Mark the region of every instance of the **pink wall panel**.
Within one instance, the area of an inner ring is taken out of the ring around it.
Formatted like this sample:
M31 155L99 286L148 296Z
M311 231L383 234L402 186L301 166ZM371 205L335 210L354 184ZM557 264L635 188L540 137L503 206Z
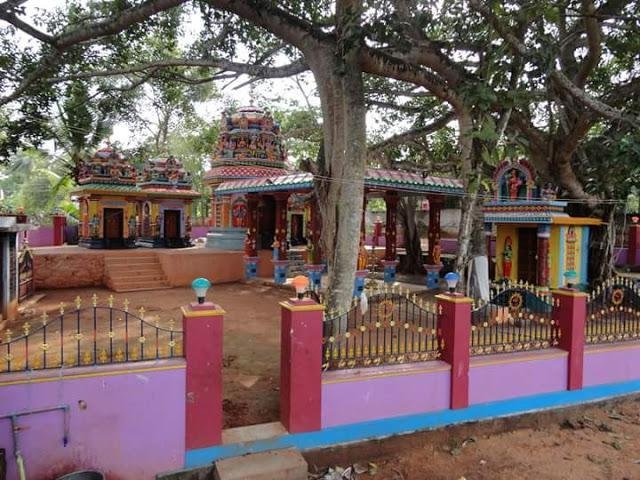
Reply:
M584 371L584 387L610 383L617 383L627 381L640 379L640 342L630 342L607 345L590 345L585 348Z

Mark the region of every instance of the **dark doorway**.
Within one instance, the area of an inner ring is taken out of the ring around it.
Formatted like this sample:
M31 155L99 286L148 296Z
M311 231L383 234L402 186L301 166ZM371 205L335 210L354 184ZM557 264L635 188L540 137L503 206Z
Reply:
M124 247L123 231L124 219L123 209L117 208L104 208L104 240L106 248L120 248Z
M259 209L258 222L258 232L260 244L259 244L258 248L263 249L270 249L275 237L275 201L274 197L268 196L263 196Z
M291 224L290 226L291 232L290 236L291 240L291 245L302 245L306 243L303 234L303 230L304 218L302 214L291 214Z
M164 238L168 245L169 244L174 243L179 240L180 236L180 210L164 210Z
M518 279L536 285L537 267L537 228L518 228Z

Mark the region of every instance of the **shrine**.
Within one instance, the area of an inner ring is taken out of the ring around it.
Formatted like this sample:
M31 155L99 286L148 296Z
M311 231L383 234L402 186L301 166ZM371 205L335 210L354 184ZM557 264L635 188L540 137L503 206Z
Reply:
M81 164L78 179L79 186L71 193L79 200L80 211L79 245L88 248L132 248L137 246L160 247L184 247L190 245L191 201L200 194L192 190L190 178L178 160L172 157L149 160L139 178L135 167L111 147L107 146L97 151L92 158Z
M225 181L258 179L286 174L286 151L278 123L274 121L269 111L256 107L250 106L241 108L233 113L223 112L221 122L219 138L211 162L211 168L205 175L205 182L213 191ZM225 195L213 195L211 209L211 230L207 236L207 247L225 250L242 250L248 221L248 206L253 200L241 192ZM270 248L275 232L275 197L263 197L260 204L262 229L258 239L259 247ZM297 216L292 218L299 227L304 225Z
M484 204L485 230L490 252L491 239L495 234L495 280L507 279L515 282L520 281L543 287L557 288L565 285L567 277L575 277L575 284L582 287L588 283L588 260L590 227L600 225L602 221L592 218L572 217L564 211L568 202L556 200L556 191L551 185L537 186L535 179L535 171L527 160L503 161L494 174L495 199Z

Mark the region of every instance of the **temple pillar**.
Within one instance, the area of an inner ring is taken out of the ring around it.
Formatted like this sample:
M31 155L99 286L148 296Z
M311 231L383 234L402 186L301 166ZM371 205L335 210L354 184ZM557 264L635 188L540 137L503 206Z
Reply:
M550 225L539 225L537 232L537 282L538 286L547 287L549 286L549 241L551 230Z
M493 226L491 223L485 223L484 226L485 239L486 243L487 256L488 260L489 278L494 280L495 276L495 262L493 262L492 248L492 244Z
M274 279L276 284L284 284L286 280L288 264L287 253L287 208L289 193L281 193L274 195L275 201L275 237L273 246L274 252Z
M396 256L397 252L396 245L396 240L397 230L396 226L397 206L399 199L398 192L386 191L384 197L386 208L385 244L384 276L385 283L393 283L395 280L397 263Z
M247 195L247 229L244 248L245 254L244 260L245 262L245 278L249 279L257 277L257 271L258 257L256 245L257 245L258 208L259 198L257 195Z
M444 202L441 197L429 196L429 215L428 238L428 245L427 264L432 265L441 265L440 256L441 252L440 239L441 232L440 227L440 222L441 210Z
M314 197L309 204L309 222L307 231L308 247L307 263L305 266L305 270L309 278L311 289L317 292L321 286L321 280L325 267L322 257L322 251L320 246L321 224L321 219L317 199Z

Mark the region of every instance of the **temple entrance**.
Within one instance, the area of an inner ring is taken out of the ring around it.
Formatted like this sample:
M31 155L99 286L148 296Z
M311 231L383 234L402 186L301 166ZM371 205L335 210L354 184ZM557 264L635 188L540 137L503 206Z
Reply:
M535 285L537 280L537 228L518 228L518 279L531 284Z
M260 249L270 249L275 237L275 197L265 195L262 197L259 209L258 220L258 238L259 242L258 247Z
M120 248L124 247L123 233L124 215L123 209L119 208L105 208L103 213L104 217L104 240L106 248Z
M164 210L164 239L168 246L178 241L180 237L180 210Z
M291 233L290 237L292 246L307 244L303 235L303 226L304 222L302 214L291 214L291 222L290 229Z

